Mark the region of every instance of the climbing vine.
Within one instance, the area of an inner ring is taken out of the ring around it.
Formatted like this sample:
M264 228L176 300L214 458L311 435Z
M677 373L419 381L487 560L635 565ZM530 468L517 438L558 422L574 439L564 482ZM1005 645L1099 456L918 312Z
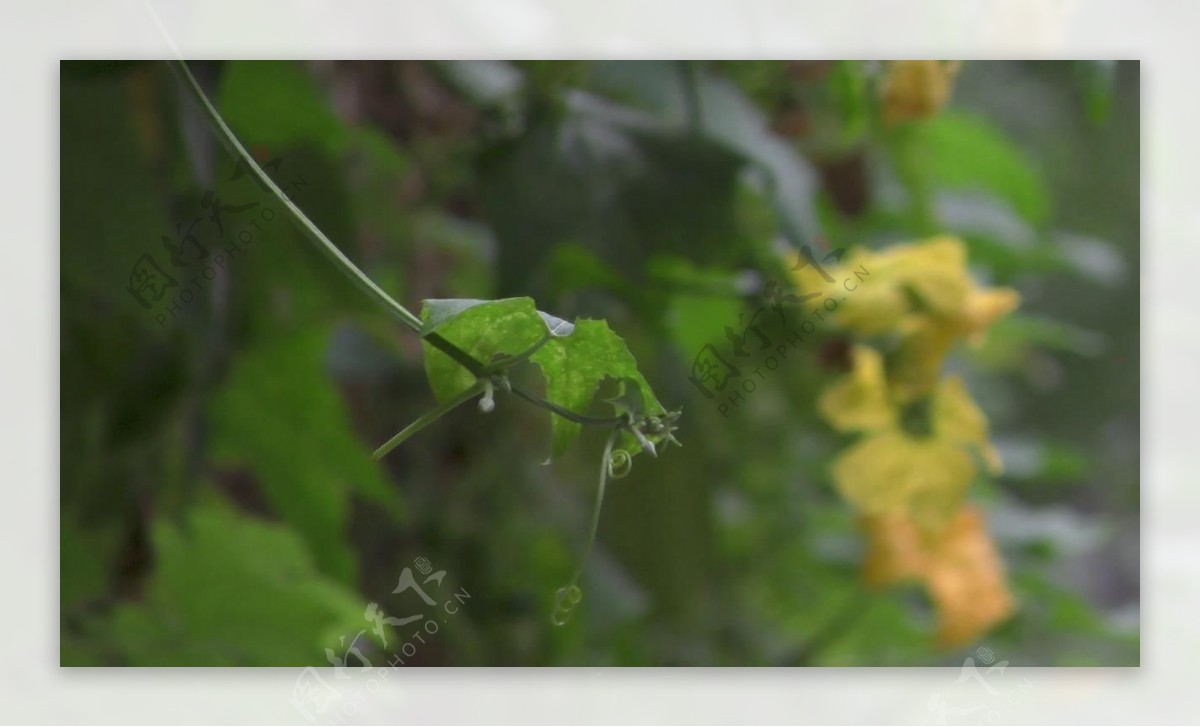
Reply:
M655 396L624 341L601 320L566 321L537 309L530 297L498 300L425 299L419 318L381 289L332 242L277 185L239 141L204 92L184 61L171 62L225 144L245 167L281 202L290 217L325 256L373 301L422 338L428 381L439 403L377 449L373 457L380 458L452 410L476 398L481 414L495 410L497 393L504 393L551 412L551 457L563 454L585 425L611 430L601 458L599 481L586 548L568 585L557 591L552 622L561 626L583 595L577 584L594 543L607 479L628 474L634 455L644 451L655 457L659 448L680 442L674 437L679 411L668 412ZM546 398L514 385L509 378L511 368L530 362L540 369L546 381ZM609 379L619 382L620 395L604 401L612 408L612 417L597 417L586 415L602 382Z

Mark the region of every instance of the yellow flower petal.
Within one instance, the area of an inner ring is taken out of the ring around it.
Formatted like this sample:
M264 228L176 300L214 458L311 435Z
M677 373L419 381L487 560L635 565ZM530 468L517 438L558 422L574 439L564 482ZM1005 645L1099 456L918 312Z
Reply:
M841 265L825 265L819 262L820 267L809 264L799 265L803 260L801 254L795 253L788 261L796 287L805 294L819 293L821 298L842 295L837 287L845 276ZM825 275L834 280L828 280Z
M1014 610L1013 598L1007 584L1001 559L987 532L982 516L972 508L966 508L946 531L934 552L925 572L926 585L939 610L938 642L946 648L969 643L1012 614Z
M952 442L931 438L916 438L898 430L887 430L867 437L842 452L834 462L832 475L835 485L842 496L861 513L868 515L899 513L918 518L924 527L934 531L944 524L947 517L958 509L966 490L976 473L975 463L965 450Z
M867 542L863 571L863 579L869 586L881 587L904 581L919 580L923 572L927 555L927 547L920 533L903 514L891 514L867 517L862 520Z
M974 446L987 464L990 472L997 475L1001 465L998 454L988 441L989 429L987 418L966 390L960 378L954 377L941 382L931 402L931 422L934 436L958 443Z
M1020 302L1020 296L1016 291L1008 288L977 289L969 295L961 316L960 325L962 332L967 335L973 335L977 337L998 320L1016 309Z
M902 516L868 518L865 523L868 540L868 552L864 566L864 579L871 585L884 585L903 580L916 580L923 583L938 611L938 641L944 648L968 643L1011 615L1014 609L1013 599L1005 578L1003 564L986 530L982 515L972 507L964 507L940 533L932 537Z
M916 242L896 245L877 252L859 249L853 250L839 267L825 271L835 280L831 284L811 264L795 271L797 285L806 292L816 292L841 300L836 316L839 324L848 330L865 335L876 335L895 331L904 332L912 329L926 319L952 320L961 314L973 289L973 283L966 266L966 250L961 240L952 236L943 235ZM855 287L842 286L843 281L852 277Z
M952 329L924 318L920 324L911 327L911 332L904 337L897 353L890 377L896 398L901 401L911 401L931 393L937 385L946 359L956 339Z
M986 441L988 426L986 418L966 390L960 377L950 377L940 383L931 402L931 413L932 427L935 435L952 441L976 444Z
M823 418L839 431L869 430L890 427L895 421L895 412L888 398L881 354L869 347L857 346L852 351L853 370L835 382L823 392L818 401L818 410Z
M958 237L942 235L919 242L892 248L898 256L899 274L920 303L934 315L942 318L960 313L974 284L966 267L967 257L964 245Z
M844 328L864 336L872 336L888 333L902 326L910 310L911 302L901 286L889 285L868 279L859 284L859 288L847 295L835 314L837 323Z
M902 60L889 62L887 75L882 88L885 121L890 124L899 122L926 118L936 114L949 98L953 80L959 64L933 60Z

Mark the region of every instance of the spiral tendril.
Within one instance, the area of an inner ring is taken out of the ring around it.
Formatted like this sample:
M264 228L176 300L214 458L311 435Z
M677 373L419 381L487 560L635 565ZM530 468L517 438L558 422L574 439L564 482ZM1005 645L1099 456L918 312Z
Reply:
M618 427L612 431L608 438L602 458L596 495L590 525L588 539L575 571L569 583L556 592L554 607L551 616L551 622L556 626L562 626L567 623L574 609L582 599L582 591L577 585L592 550L596 538L600 514L608 478L627 475L632 466L631 457L625 450L613 450L614 445L621 431ZM614 469L619 471L620 475L614 474Z
M557 590L555 596L554 607L551 617L552 623L557 626L562 626L569 622L575 608L581 601L583 596L582 590L573 583Z
M614 479L619 479L628 475L632 468L632 457L629 452L623 449L616 449L608 458L608 475Z

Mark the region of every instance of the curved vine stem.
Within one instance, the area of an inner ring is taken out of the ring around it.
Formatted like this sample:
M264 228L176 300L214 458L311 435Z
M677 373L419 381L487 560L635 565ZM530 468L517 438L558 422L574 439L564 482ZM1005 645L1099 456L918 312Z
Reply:
M410 329L420 334L422 327L421 320L376 284L341 251L304 213L260 166L244 147L208 98L184 61L172 59L171 66L183 80L184 84L205 113L222 143L246 166L256 179L278 199L292 219L323 254L365 294L388 311ZM478 376L484 372L483 365L439 335L431 334L422 337Z
M481 380L463 392L456 397L428 411L381 446L373 454L373 459L380 459L409 438L453 409L459 406L485 390L485 383Z
M625 417L600 418L577 414L571 411L515 386L512 389L512 393L532 404L549 411L573 422L586 426L597 426L608 427L620 425L627 421Z
M532 356L554 337L548 332L541 339L524 351L513 356L507 357L488 365L488 371L494 373L498 373L503 371L529 359Z
M363 292L431 345L445 353L478 378L487 379L494 371L437 333L422 334L423 323L420 319L381 288L358 267L318 228L261 167L241 143L212 103L183 60L169 60L170 65L207 116L221 142L247 168L257 181L278 199L291 219L326 257ZM378 458L471 396L480 392L483 388L471 388L453 400L432 410L395 436L374 454ZM579 415L513 386L513 392L530 403L582 425L593 426L613 426L621 419L601 419ZM502 369L527 359L547 341L548 336L526 352L503 362Z

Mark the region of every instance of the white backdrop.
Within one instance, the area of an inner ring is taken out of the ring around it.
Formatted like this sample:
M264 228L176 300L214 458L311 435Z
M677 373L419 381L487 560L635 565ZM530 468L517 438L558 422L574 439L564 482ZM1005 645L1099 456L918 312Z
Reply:
M1143 528L1142 665L1140 669L1015 669L1007 677L1030 684L1001 714L1001 723L1194 723L1200 719L1197 612L1200 605L1200 470L1194 432L1200 407L1198 305L1200 288L1190 277L1200 252L1200 191L1197 187L1199 3L1146 3L1060 0L901 2L810 2L805 0L661 1L442 0L272 3L255 0L150 3L162 20L157 26L144 0L88 0L77 2L5 2L0 10L3 152L0 177L5 263L0 269L2 336L11 340L3 384L5 508L0 514L1 622L6 625L0 669L0 720L23 722L282 723L300 720L289 701L298 670L62 670L58 662L58 60L62 58L165 58L174 55L163 30L187 57L388 58L763 58L890 57L989 58L1135 58L1143 60ZM955 694L956 669L618 670L517 670L447 669L396 671L345 722L427 722L862 723L928 723L930 696Z

